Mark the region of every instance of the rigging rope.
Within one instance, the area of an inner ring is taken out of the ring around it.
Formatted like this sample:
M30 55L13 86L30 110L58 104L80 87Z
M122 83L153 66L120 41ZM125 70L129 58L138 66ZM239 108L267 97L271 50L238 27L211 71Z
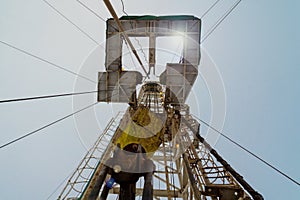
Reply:
M215 24L215 25L212 26L203 37L203 38L200 43L201 44L211 35L222 22L226 19L239 4L242 0L237 0L239 1L236 1L234 5L226 12L225 13Z
M125 10L125 6L123 0L121 0L122 8L123 13L128 16L128 14Z
M62 17L70 23L75 27L86 36L92 41L96 44L99 45L99 43L92 37L86 32L73 22L68 18L61 12L57 9L51 4L46 0L43 0L43 2L47 4L50 7Z
M76 0L79 4L88 10L98 18L103 21L106 22L106 20L102 17L99 15L94 11L82 2L80 0Z
M197 119L202 123L213 130L214 131L218 133L226 139L240 148L246 152L260 161L274 170L288 179L299 186L300 186L300 183L285 173L274 166L257 155L246 148L244 147L240 144L229 137L225 134L215 128L205 121L193 115L196 119Z
M7 46L20 52L22 52L22 53L37 59L45 63L49 64L53 66L69 73L75 75L84 79L88 81L94 83L98 83L84 76L70 70L66 69L66 68L54 63L50 61L33 54L34 53L31 53L22 49L12 45L6 42L0 40L0 44L1 43Z
M147 57L140 42L137 38L138 37L134 37L134 38L137 43L139 47L141 52L142 52L144 59L144 61L147 63L145 64L149 63L147 59ZM125 6L123 0L121 0L122 6L122 10L125 15L128 16L128 14L125 10ZM129 51L130 51L129 47L125 39L126 46ZM131 24L131 28L134 29L132 21L129 23ZM149 68L148 75L150 72L150 65Z
M83 92L67 93L59 94L49 95L41 96L37 96L22 98L16 98L12 99L0 100L0 104L5 103L16 102L23 101L27 101L41 99L56 98L58 97L73 96L87 94L95 93L99 91L89 91L87 92Z
M72 171L69 175L65 177L53 191L48 197L46 200L48 200L59 190L57 189L61 189L60 188L68 179L74 172Z
M15 139L4 144L0 146L0 150L1 149L14 143L27 137L39 132L40 131L55 124L68 118L89 108L94 106L99 102L95 102L97 103L94 103L90 105L76 111L61 118L50 123L39 128L24 135Z
M201 19L203 19L214 7L218 4L220 0L218 0L212 4L202 15L200 18ZM176 52L179 50L181 40L178 44ZM175 53L172 59L171 63L173 63L174 60L176 56L176 55ZM194 27L193 26L189 28L191 29L190 30ZM196 24L195 22L194 26ZM202 43L201 41L200 44Z
M220 0L218 0L205 11L207 12L203 12L205 13L200 17L201 19L209 13L211 9L215 7Z
M89 11L93 14L99 19L106 23L106 20L95 12L95 11L90 8L81 1L80 0L76 0L79 4ZM112 25L113 28L117 31L118 31L118 28Z
M133 54L134 54L145 73L148 78L148 74L146 70L145 70L143 65L136 51L133 47L132 43L130 41L126 36L126 32L125 34L124 31L121 30L121 32L123 32L122 36L123 36L125 42L125 44L127 39L127 43L128 42ZM76 0L77 2L93 14L98 18L103 21L106 22L106 20L104 18L100 16L94 11L87 6L81 1L80 0ZM105 5L110 7L107 7L111 9L109 9L110 13L112 11L114 12L113 8L109 1L104 1ZM128 15L125 10L124 3L122 0L122 5L124 14ZM116 30L119 31L119 28L114 27L116 26L111 26ZM129 49L128 45L127 48ZM115 17L114 15L112 16ZM113 13L115 14L117 13Z
M1 149L18 141L25 138L38 132L59 122L64 120L70 117L87 109L94 106L100 102L96 102L92 104L76 111L66 116L52 122L33 131L26 134L11 141L6 143L6 144L1 145L0 148ZM108 97L105 98L111 98L119 94L113 94ZM87 91L86 93L88 93Z

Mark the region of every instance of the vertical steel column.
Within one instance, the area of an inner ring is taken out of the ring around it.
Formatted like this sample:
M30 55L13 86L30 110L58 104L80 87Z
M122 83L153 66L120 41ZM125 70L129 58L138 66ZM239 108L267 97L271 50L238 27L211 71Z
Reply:
M151 172L147 173L146 174L144 177L145 181L144 184L143 193L142 200L153 200L153 173Z
M165 169L166 183L167 189L166 187L167 191L167 194L168 200L171 200L170 187L169 174L167 160L166 158L167 154L166 155L165 141L163 141L163 153Z
M87 199L88 200L96 200L99 194L99 192L101 188L101 186L102 186L105 179L108 171L108 167L107 167L104 165L103 165L101 170L98 176L94 185L91 190L91 191L88 196Z
M153 68L153 72L155 76L155 71L156 55L156 38L155 34L151 33L153 34L150 34L149 39L149 71L150 73L150 69ZM148 28L151 28L152 23L150 21L149 25L150 27Z
M199 191L196 184L196 180L195 179L192 171L190 167L190 164L187 157L185 153L181 156L183 156L184 163L187 170L188 175L190 183L191 184L195 199L200 200L201 196L198 191Z
M133 184L121 184L120 187L119 200L135 200L136 188L136 183L131 183Z
M100 200L106 200L107 199L110 188L109 188L105 185L101 193Z

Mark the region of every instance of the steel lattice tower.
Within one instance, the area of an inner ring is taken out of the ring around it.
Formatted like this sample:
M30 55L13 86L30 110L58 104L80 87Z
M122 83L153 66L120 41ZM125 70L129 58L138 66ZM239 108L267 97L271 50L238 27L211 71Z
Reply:
M166 134L163 142L152 158L156 168L153 175L153 199L181 199L185 200L192 199L262 199L262 197L249 186L244 184L246 183L203 139L199 133L199 123L189 112L189 107L186 105L181 105L182 121L179 131L174 139L169 141ZM89 199L88 196L92 193L95 186L99 184L98 180L101 175L101 170L105 164L105 160L112 156L114 146L112 142L121 120L125 113L119 113L116 117L111 120L92 148L88 152L68 182L62 193L60 194L59 199ZM115 186L110 190L109 199L118 199L118 195L120 191L119 186ZM144 182L143 179L140 179L134 194L138 197L142 195ZM148 102L159 102L159 100L155 101L154 95L147 93L144 99ZM158 104L152 103L152 108L158 112L162 109Z
M217 200L246 200L250 199L263 200L262 196L253 189L204 139L200 132L200 123L191 114L188 106L185 102L197 77L200 58L200 36L201 20L192 16L166 16L162 17L146 16L133 17L128 16L118 19L113 15L115 19L107 20L106 43L106 59L105 63L106 71L99 73L98 102L119 102L128 103L129 107L124 113L120 113L110 121L93 146L87 153L65 186L58 199L86 200L109 199L132 200L138 198L145 200L160 199L179 199L188 200L195 199L204 200L208 199ZM156 45L156 38L172 36L179 33L184 39L182 58L179 63L167 63L166 68L159 77L159 81L144 81L142 75L139 71L127 71L122 68L122 47L124 39L129 43L128 37L149 37L149 71L155 71ZM136 91L136 84L142 84L140 91Z

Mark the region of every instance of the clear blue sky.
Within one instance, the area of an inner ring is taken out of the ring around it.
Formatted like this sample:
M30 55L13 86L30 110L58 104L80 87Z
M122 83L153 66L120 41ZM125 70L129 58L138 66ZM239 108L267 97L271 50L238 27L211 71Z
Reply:
M226 93L226 115L223 131L235 140L299 181L300 177L299 168L300 136L299 132L300 116L300 36L299 17L300 3L296 1L267 1L244 0L234 11L211 35L202 46L216 65L223 80ZM75 168L86 152L86 146L90 145L104 127L107 118L103 119L103 113L115 113L119 107L107 105L99 105L91 112L82 113L76 120L72 118L46 129L35 135L0 150L1 165L0 170L0 185L1 199L46 199L71 171ZM73 71L82 73L96 80L96 72L103 68L104 61L99 54L99 63L91 70L84 71L81 66L97 45L80 32L55 12L41 0L18 1L12 0L0 2L0 40L4 41L42 57ZM0 43L0 99L34 96L69 92L73 91L76 78L72 75L7 47ZM0 145L68 114L73 112L72 97L7 104L0 104ZM265 199L299 199L300 188L221 137L214 147L253 187L264 195ZM200 17L214 1L192 0L186 1L172 0L124 0L127 13L131 15L169 15L188 14ZM48 0L56 7L100 43L105 40L105 23L94 16L73 0ZM224 0L203 19L203 34L207 31L216 21L234 2L233 0ZM92 0L81 0L105 19L110 16L102 1ZM200 108L201 116L209 120L210 114L201 113L211 109L205 107L208 103L196 91L199 102L190 106ZM122 16L122 8L120 0L111 0L118 13ZM91 95L80 100L80 105L87 105L96 98ZM94 85L85 84L74 89L95 89ZM98 114L98 122L89 119L90 113L95 116L94 111ZM81 126L75 124L80 120Z

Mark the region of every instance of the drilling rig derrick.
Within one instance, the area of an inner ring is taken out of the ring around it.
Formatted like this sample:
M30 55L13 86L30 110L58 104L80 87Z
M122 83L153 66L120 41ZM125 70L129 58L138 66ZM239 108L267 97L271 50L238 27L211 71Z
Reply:
M102 200L109 199L132 200L139 196L144 200L165 199L233 200L263 199L261 195L251 188L242 177L229 166L218 153L207 144L200 134L200 123L190 114L189 107L185 103L198 74L198 67L200 60L200 46L201 20L193 16L126 16L107 20L106 43L105 72L99 72L98 97L98 102L111 102L126 103L130 105L124 113L120 113L108 123L106 128L81 162L61 193L58 199ZM130 37L144 37L149 38L149 60L148 64L149 70L143 77L142 71L132 71L124 70L122 64L122 46L125 40L129 40ZM167 63L165 68L155 81L149 79L150 72L155 73L157 52L156 51L157 37L168 37L173 35L181 36L184 42L182 52L182 58L179 63ZM136 85L140 85L139 90Z

